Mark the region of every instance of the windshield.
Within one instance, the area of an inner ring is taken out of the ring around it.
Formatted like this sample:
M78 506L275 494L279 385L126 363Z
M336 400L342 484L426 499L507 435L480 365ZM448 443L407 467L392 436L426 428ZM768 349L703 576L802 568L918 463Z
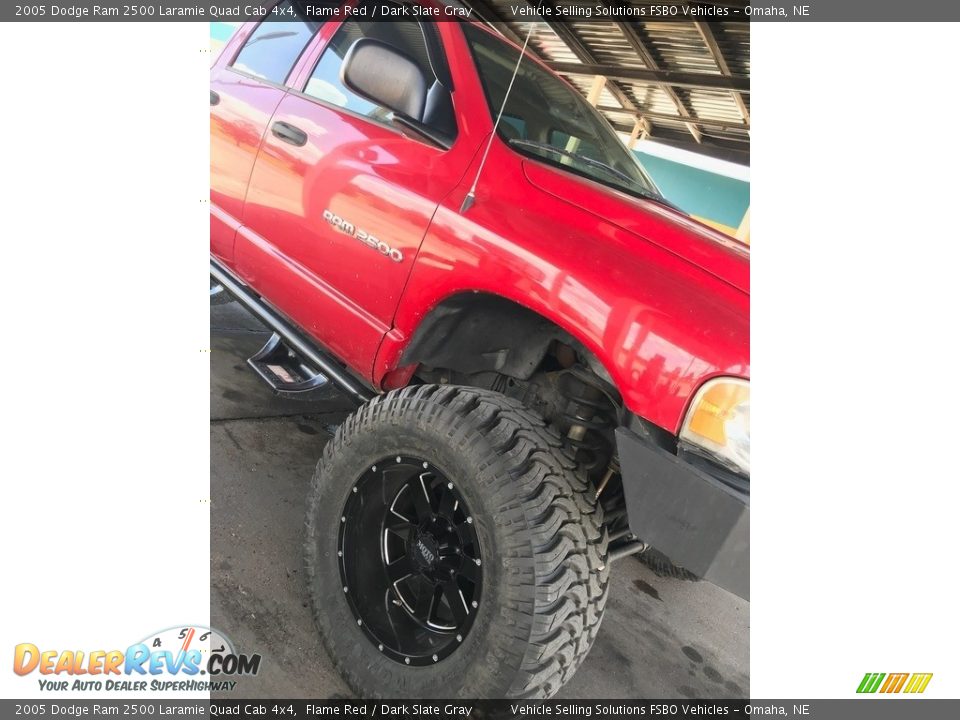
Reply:
M579 93L531 60L523 59L498 128L499 135L516 150L610 186L643 196L661 197L660 193L634 157L609 125ZM492 116L497 118L519 55L518 50L476 26L465 24L463 28L472 51Z

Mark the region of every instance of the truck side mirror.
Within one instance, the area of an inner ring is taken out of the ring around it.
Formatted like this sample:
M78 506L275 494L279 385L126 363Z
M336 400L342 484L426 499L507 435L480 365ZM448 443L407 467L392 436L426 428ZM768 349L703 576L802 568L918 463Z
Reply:
M400 115L418 122L422 121L429 85L426 77L413 59L386 43L370 38L362 38L353 43L345 58L341 68L341 83L353 92Z

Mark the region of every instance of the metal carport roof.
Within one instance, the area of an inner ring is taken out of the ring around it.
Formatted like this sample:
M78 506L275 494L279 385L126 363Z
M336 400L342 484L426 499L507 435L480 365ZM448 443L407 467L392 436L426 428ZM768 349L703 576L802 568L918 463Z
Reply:
M703 19L712 8L742 9L748 4L745 0L702 2L616 0L616 5L647 6L675 6L678 14L672 19L612 20L592 18L570 18L570 7L591 8L614 5L614 0L462 0L458 3L473 8L475 16L521 46L530 24L538 15L518 16L513 12L518 6L560 8L566 19L540 19L534 29L528 49L587 96L620 132L749 165L750 91L750 33L748 21L708 21ZM700 8L695 18L683 15L693 7Z

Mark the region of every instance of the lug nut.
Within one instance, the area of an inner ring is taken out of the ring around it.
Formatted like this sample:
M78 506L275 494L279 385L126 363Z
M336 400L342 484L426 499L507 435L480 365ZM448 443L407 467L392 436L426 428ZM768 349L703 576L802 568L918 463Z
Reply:
M478 605L477 601L473 600L471 604L473 608L477 608L478 606Z
M399 463L402 461L400 456L397 456L396 458L396 462Z
M410 663L410 659L411 658L407 657L405 659L405 664L409 665Z
M452 482L448 482L447 486L448 488L449 489L453 489L454 486Z
M458 642L462 642L462 635L458 634L456 637L456 638Z
M385 647L381 644L379 644L378 647L378 649L382 652L384 648Z
M422 465L423 468L426 469L428 468L428 464L427 462L423 462Z
M432 657L433 661L436 662L438 661L438 657L435 653Z
M472 517L467 517L467 520L466 520L468 524L472 524L473 522L473 521Z

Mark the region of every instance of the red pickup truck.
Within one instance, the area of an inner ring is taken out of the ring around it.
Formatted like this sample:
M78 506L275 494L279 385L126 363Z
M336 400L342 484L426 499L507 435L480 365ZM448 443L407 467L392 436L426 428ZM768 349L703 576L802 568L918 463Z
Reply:
M307 3L275 2L266 21L246 23L229 42L211 71L211 276L275 333L249 364L280 394L306 397L332 382L360 404L324 449L310 489L305 550L313 612L324 643L349 685L362 696L550 697L574 674L597 636L613 560L653 548L692 573L747 598L749 582L749 248L689 218L666 201L612 129L572 87L514 45L476 22L375 21L384 1L352 3L350 13L312 18Z

